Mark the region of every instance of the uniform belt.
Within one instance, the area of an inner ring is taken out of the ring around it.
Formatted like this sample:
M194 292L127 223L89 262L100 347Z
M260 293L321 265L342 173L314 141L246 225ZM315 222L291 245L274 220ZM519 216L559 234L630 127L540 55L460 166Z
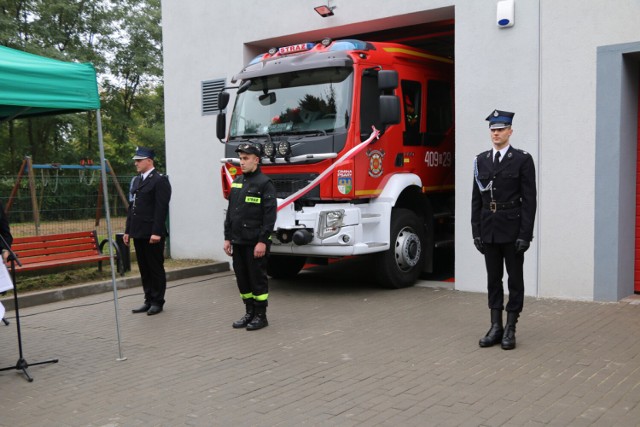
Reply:
M484 208L489 210L494 213L499 210L503 210L515 208L521 206L521 200L515 200L508 202L498 202L492 201L488 203L484 203L483 206Z

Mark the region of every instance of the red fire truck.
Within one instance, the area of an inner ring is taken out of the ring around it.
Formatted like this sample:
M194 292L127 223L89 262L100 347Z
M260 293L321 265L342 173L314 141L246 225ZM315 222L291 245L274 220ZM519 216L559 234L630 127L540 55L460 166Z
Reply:
M326 39L319 43L307 43L271 49L257 57L231 80L239 84L227 133L225 109L231 96L225 91L220 93L217 137L225 143L222 173L223 193L227 198L232 178L241 171L235 150L239 144L250 142L262 149L262 169L275 183L280 204L269 262L269 274L276 279L295 276L306 262L318 263L331 258L372 255L380 284L398 289L413 284L420 274L433 270L434 248L453 244L454 178L454 147L453 60L400 44ZM372 133L372 127L380 131L379 137Z

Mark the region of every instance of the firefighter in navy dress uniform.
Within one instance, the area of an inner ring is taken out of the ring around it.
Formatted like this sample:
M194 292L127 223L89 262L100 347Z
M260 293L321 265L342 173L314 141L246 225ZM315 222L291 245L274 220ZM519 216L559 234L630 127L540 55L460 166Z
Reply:
M143 305L131 311L135 313L145 312L149 315L154 315L161 312L165 303L166 277L164 266L164 255L165 239L168 234L165 223L167 218L171 193L171 186L167 178L156 171L154 167L155 151L142 147L138 147L133 158L139 175L133 179L130 191L130 204L127 216L125 232L123 239L124 243L129 245L130 239L133 239L143 287L145 299Z
M245 315L233 324L233 328L246 328L246 330L257 330L268 326L266 312L268 301L267 259L271 242L271 236L276 220L277 210L276 189L270 178L262 173L260 167L260 148L251 144L241 144L236 150L239 155L242 172L232 183L228 207L224 224L224 250L227 255L232 256L234 271L242 300L245 305Z
M536 193L535 168L532 156L528 153L510 146L509 140L513 132L511 128L514 113L495 110L486 119L489 125L493 148L478 155L474 161L474 176L471 220L474 243L478 251L484 254L487 273L488 303L491 314L491 326L487 334L479 342L480 347L489 347L499 343L504 350L514 349L516 345L516 324L523 307L524 293L523 271L524 255L533 237L534 220L536 211ZM503 328L504 293L502 280L505 264L508 276L509 299L506 305L507 319Z

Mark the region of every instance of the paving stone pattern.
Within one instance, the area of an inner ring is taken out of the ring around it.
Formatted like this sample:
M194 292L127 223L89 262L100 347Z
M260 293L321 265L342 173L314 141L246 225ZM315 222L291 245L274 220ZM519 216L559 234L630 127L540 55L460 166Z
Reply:
M21 310L24 356L29 364L57 357L60 363L31 366L32 384L17 370L0 371L0 426L440 426L640 426L640 305L631 302L599 303L527 298L517 332L518 348L508 352L496 347L482 349L476 344L490 324L485 295L423 285L401 290L382 290L365 279L347 277L336 281L335 272L319 269L301 274L295 281L271 281L268 329L250 331L232 329L230 325L244 313L231 272L170 281L165 311L157 316L130 313L142 302L140 288L121 290L118 300L123 361L119 361L114 302L110 293L62 301ZM18 357L15 318L9 327L0 326L0 367L14 365Z

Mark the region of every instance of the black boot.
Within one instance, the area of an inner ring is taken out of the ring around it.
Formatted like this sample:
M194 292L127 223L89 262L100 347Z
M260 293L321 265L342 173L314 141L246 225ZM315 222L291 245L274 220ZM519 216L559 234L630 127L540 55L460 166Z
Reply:
M514 312L507 312L507 320L503 337L501 343L501 347L505 350L510 350L516 348L516 338L515 334L516 330L516 324L520 313Z
M261 329L269 325L266 316L266 306L255 306L255 314L252 320L247 324L246 329L250 331L251 330L256 330Z
M246 310L246 314L242 318L232 324L233 328L245 328L251 321L254 317L255 309L254 302L253 298L244 300Z
M481 338L479 341L479 347L489 347L499 343L502 339L504 331L503 328L502 314L502 310L498 309L491 309L491 326L485 337Z

